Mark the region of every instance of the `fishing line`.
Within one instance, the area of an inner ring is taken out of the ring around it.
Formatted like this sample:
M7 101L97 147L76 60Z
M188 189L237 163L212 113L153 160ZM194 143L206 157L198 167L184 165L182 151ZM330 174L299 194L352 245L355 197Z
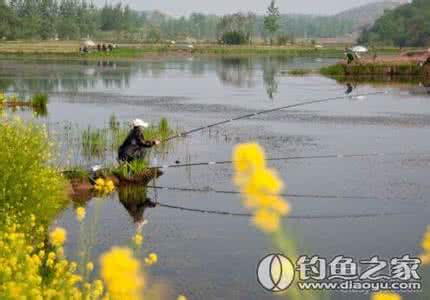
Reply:
M363 97L387 93L385 90L384 92L378 91L380 92L375 92L363 94L356 95L354 96L350 95L346 95L335 97L314 100L297 103L270 109L264 110L235 117L234 118L221 121L200 127L174 135L161 141L162 142L166 142L180 137L184 137L190 134L200 131L232 122L253 117L256 116L266 114L273 112L282 110L292 108L314 104L327 102L349 98L354 97Z
M362 214L335 215L293 215L284 217L284 219L303 219L312 220L337 219L355 219L368 218L383 217L394 216L411 215L415 213L370 213L366 214ZM252 217L255 215L248 213L241 213L228 211L212 210L208 210L193 208L178 206L156 202L157 206L164 208L197 213L215 215L220 215L236 217Z
M410 200L407 198L387 198L367 196L340 195L333 195L311 194L287 193L280 194L280 196L288 198L303 198L326 199L339 199L362 200L377 200L384 201L401 200L401 201ZM147 186L147 188L158 190L166 190L182 192L187 192L210 193L226 194L235 195L240 195L240 192L231 190L217 190L209 188L186 188L182 187L162 186Z
M350 154L333 154L323 155L301 156L296 156L273 158L269 158L265 161L281 161L295 160L299 160L330 159L355 158L379 157L388 156L395 156L418 155L427 155L430 153L384 153L372 153ZM231 160L226 160L224 161L216 161L202 162L183 164L178 164L155 166L150 168L162 169L175 168L197 166L203 166L218 165L231 164L235 162Z

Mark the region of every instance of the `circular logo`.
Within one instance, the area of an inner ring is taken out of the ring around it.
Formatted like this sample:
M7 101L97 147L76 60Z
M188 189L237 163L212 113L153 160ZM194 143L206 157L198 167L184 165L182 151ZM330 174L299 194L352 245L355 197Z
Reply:
M284 291L290 287L293 282L295 274L295 269L293 264L291 260L281 254L270 254L262 259L259 263L257 267L257 278L260 285L267 290L273 292L280 292Z

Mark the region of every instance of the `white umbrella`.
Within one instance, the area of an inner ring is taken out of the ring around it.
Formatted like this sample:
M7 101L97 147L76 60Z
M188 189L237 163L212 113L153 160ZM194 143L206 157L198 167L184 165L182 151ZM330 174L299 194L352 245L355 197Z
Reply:
M94 47L97 45L91 40L86 40L83 44L84 46L89 47Z
M367 53L368 51L368 49L366 47L362 46L355 46L351 48L350 47L350 51L357 53Z

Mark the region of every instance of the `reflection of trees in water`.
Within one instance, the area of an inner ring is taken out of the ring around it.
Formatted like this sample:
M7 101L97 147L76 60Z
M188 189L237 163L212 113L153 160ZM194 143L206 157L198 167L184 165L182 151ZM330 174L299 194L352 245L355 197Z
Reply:
M278 92L278 84L277 75L279 71L279 63L280 65L279 59L271 57L268 57L264 59L263 64L263 80L266 91L267 94L270 99L273 99L275 94Z
M233 58L222 58L215 64L216 72L220 80L225 84L230 84L239 87L250 87L254 86L254 81L253 64L251 58L243 57L237 58L231 57Z
M130 77L139 71L139 68L132 64L128 63L124 64L108 61L90 62L86 61L72 62L57 62L59 61L25 63L18 61L0 61L0 76L9 79L0 81L0 88L4 90L25 91L42 91L46 92L67 91L71 91L75 92L81 89L93 89L101 82L106 89L112 87L119 88L129 87Z

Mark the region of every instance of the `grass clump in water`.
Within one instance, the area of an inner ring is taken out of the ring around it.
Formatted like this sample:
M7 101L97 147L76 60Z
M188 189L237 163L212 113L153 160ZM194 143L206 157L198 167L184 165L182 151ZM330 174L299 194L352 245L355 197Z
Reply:
M314 71L310 69L293 69L288 71L288 74L292 76L303 76L311 74Z
M43 116L47 115L47 111L48 95L44 93L36 93L38 94L34 94L31 99L31 104L35 112L39 115Z
M321 74L327 76L344 76L345 74L345 69L343 65L341 64L336 64L334 65L333 65L321 68L320 71Z
M88 157L95 156L100 157L104 155L107 148L108 141L107 136L107 130L103 129L94 129L89 127L82 132L81 140L82 144L83 154Z

